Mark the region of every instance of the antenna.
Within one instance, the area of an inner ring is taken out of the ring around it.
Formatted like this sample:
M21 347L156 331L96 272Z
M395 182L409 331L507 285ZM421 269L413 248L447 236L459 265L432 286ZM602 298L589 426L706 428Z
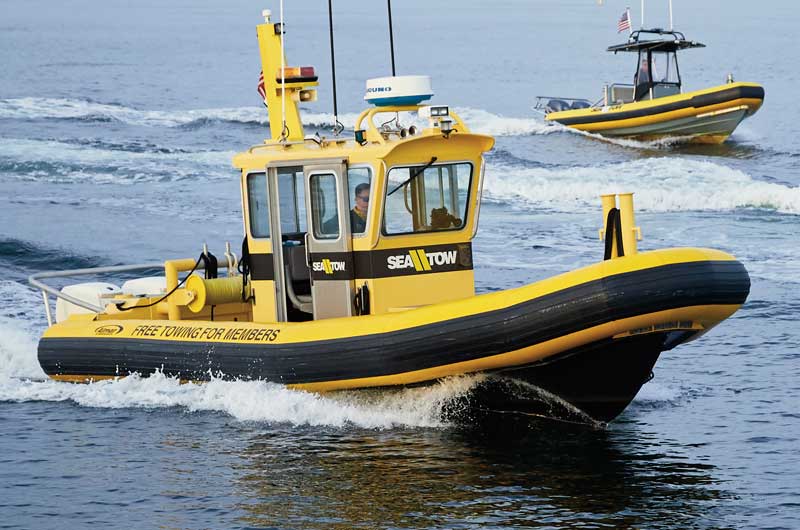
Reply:
M673 32L673 11L672 0L669 0L669 30Z
M344 129L343 125L339 122L338 117L336 82L335 54L334 49L334 33L332 11L332 0L328 0L329 16L329 28L330 40L331 62L332 78L333 94L333 111L334 117L333 132L334 136L338 136L340 132Z
M643 0L641 0L641 29L644 29L645 25L644 19L645 9L644 11L645 1Z
M391 5L391 0L387 0L388 14L389 27L390 45L391 61L392 69L392 76L396 75L394 50L393 37L392 14Z
M281 92L282 114L282 121L283 119L280 141L284 141L288 138L289 134L288 128L286 124L285 85L285 41L284 8L284 4L283 0L280 0L280 23L281 33L280 37L281 49Z

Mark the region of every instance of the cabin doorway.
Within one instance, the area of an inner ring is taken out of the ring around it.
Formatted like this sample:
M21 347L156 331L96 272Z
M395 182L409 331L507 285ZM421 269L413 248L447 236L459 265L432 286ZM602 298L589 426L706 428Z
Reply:
M308 229L306 237L306 245L311 276L311 289L314 319L352 316L353 284L354 273L346 165L341 162L305 166L304 171L306 186L306 206L308 213Z
M274 243L273 256L275 275L276 313L278 321L301 321L348 316L352 316L353 284L353 262L346 165L342 160L303 166L280 166L268 168L268 190L270 206L270 226Z

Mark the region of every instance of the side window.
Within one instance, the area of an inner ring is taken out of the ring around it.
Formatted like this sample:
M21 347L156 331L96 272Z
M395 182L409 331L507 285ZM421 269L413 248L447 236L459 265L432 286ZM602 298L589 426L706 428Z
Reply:
M305 232L307 228L304 192L304 179L302 167L282 167L277 170L277 174L279 190L279 200L281 223L281 229L284 234Z
M467 211L467 201L470 191L472 179L472 165L468 163L433 165L423 171L421 167L403 167L393 168L389 171L383 230L386 235L390 235L430 231L455 230L464 228Z
M639 53L639 65L636 77L636 83L639 84L645 83L649 83L651 80L647 51L641 50Z
M354 235L363 234L366 230L367 214L370 206L371 188L371 169L364 167L348 168L348 182L349 192L351 233Z
M310 185L313 231L315 239L337 239L340 233L339 226L339 218L337 208L337 192L335 174L315 174L310 177Z
M269 213L268 205L266 175L265 173L255 173L247 175L247 190L249 217L250 231L252 236L258 238L266 238L270 237Z

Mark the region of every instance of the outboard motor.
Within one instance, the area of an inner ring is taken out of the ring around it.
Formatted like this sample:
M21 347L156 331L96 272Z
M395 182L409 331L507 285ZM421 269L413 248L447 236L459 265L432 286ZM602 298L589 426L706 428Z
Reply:
M563 100L557 99L552 99L548 101L545 109L547 113L568 110L570 109L569 103Z

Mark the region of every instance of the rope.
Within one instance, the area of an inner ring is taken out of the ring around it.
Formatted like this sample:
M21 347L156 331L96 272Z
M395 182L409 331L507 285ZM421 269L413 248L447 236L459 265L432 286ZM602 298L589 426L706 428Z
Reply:
M242 243L242 255L237 268L243 279L241 297L242 302L246 302L254 298L252 295L248 298L246 289L250 276L251 255L250 255L248 242L247 240L247 236L245 236Z
M618 208L611 208L608 213L606 224L606 229L604 255L604 260L608 260L612 258L612 254L614 238L616 238L617 248L619 257L623 257L624 253L620 212Z

